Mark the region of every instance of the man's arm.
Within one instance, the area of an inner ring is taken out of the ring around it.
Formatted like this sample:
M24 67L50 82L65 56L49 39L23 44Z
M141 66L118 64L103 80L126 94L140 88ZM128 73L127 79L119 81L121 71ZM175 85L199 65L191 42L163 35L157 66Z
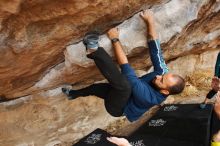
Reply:
M145 22L147 27L147 37L148 41L153 40L159 39L158 38L157 33L155 28L155 24L153 16L153 12L149 10L146 10L142 12L141 13L140 15Z
M107 137L107 140L117 145L118 146L132 146L128 141L128 140L124 138L112 137Z
M160 74L164 74L168 72L168 69L165 63L160 46L160 43L158 39L157 33L155 28L155 24L153 16L153 12L149 10L144 10L140 15L145 22L147 27L148 47L149 46L150 51L150 55L152 63L154 67L154 71L156 71L160 73Z
M112 42L114 50L115 55L118 63L120 66L122 74L124 74L128 80L131 84L133 86L137 84L140 84L140 81L136 75L134 69L128 64L128 60L122 48L120 41L118 40L119 41ZM119 30L117 28L113 28L108 31L108 36L110 40L112 40L116 38L119 39Z
M115 42L112 42L116 58L119 65L126 64L128 63L128 60L122 48L120 41L119 40ZM109 40L115 39L119 39L119 30L117 28L113 28L108 31L108 37L111 39Z

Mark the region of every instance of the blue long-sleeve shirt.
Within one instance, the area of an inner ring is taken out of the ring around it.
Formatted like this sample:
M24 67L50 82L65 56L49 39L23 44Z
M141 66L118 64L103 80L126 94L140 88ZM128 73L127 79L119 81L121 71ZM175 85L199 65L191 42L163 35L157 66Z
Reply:
M128 119L130 121L134 121L138 119L144 113L150 108L155 105L159 104L163 101L165 100L166 96L162 94L152 85L152 80L157 76L155 75L160 75L164 74L168 72L168 69L163 58L160 46L160 44L159 40L153 40L148 42L148 46L149 46L151 60L154 67L154 71L139 78L136 75L134 69L133 70L129 64L124 64L120 66L122 74L124 74L128 80L131 85L132 89L132 92L128 102L124 109L124 114Z

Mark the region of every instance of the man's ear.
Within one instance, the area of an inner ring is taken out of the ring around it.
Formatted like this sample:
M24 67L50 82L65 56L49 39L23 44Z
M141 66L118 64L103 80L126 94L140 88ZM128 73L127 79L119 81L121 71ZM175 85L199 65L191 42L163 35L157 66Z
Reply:
M164 89L163 89L159 91L162 92L160 93L167 95L169 95L169 91Z

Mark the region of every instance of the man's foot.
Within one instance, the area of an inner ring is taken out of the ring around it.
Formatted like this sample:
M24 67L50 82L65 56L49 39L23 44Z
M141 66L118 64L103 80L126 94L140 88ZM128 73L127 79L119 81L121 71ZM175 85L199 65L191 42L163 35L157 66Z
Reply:
M61 89L64 94L67 95L68 99L74 99L73 96L70 95L70 90L72 93L73 90L67 88L63 88Z
M87 33L83 39L83 44L85 45L86 49L89 53L91 53L97 50L99 46L98 42L99 40L99 33L97 32L91 32Z

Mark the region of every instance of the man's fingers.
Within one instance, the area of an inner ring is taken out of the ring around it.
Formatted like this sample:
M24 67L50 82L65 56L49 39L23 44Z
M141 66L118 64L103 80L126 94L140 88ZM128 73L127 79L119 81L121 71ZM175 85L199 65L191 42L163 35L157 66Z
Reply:
M117 27L116 29L119 34L119 28Z
M147 9L148 10L143 10L140 14L141 17L145 19L149 18L153 16L153 12L151 10Z
M113 143L114 143L114 142L111 137L107 137L107 140Z
M144 18L145 14L146 16L146 11L148 10L143 10L140 14L140 16Z
M147 14L150 15L154 13L149 9L146 10L145 11L144 9L143 14Z
M115 27L113 28L111 28L110 31L117 31L117 28Z
M141 17L143 17L143 15L144 11L143 10L140 14Z
M113 32L118 30L116 28L112 28L106 33L110 34L111 33L115 33Z
M107 137L107 140L115 144L118 144L119 140L118 142L118 138L114 137Z

